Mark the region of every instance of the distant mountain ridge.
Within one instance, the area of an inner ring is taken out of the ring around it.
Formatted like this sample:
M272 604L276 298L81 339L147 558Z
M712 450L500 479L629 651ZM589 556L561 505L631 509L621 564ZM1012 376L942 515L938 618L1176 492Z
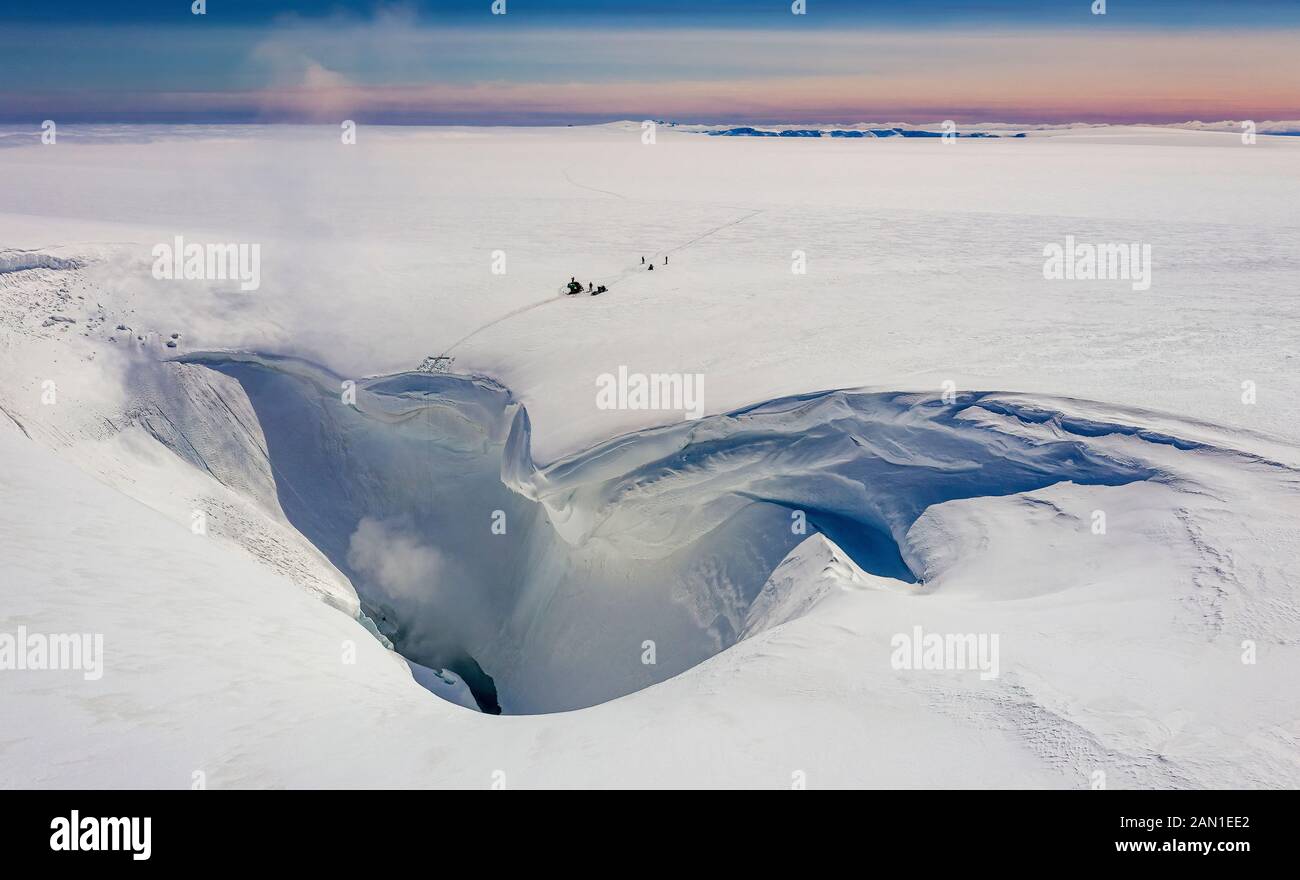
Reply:
M728 129L707 131L712 136L755 137L805 137L860 138L869 137L878 138L899 136L904 137L942 137L946 132L920 129L890 128L872 129L789 129L773 130L759 129L752 127L737 127ZM988 138L1007 137L1022 138L1026 136L1024 132L1005 134L979 131L975 132L953 131L954 136L970 138Z
M898 137L913 138L942 137L945 129L945 122L914 123L890 122L843 123L729 124L695 124L658 121L675 129L717 136L742 137L801 137L864 138ZM955 136L965 138L1026 137L1033 133L1065 132L1120 127L1156 128L1174 130L1209 131L1241 133L1247 125L1246 121L1225 120L1216 122L1189 121L1182 123L1154 124L1106 123L1042 123L1020 124L1003 122L956 123ZM1300 120L1250 121L1254 132L1261 135L1300 136Z

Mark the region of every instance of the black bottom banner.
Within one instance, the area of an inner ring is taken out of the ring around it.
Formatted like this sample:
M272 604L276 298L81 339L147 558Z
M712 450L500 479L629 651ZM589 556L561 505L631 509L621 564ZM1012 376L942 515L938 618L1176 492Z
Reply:
M590 816L574 801L557 810L483 794L492 804L451 792L174 793L168 792L10 792L0 798L3 846L9 864L75 862L80 866L200 865L206 870L247 865L282 856L300 867L340 868L355 861L359 869L423 854L432 846L447 846L463 835L480 833L455 821L473 809L477 828L489 823L498 847L506 835L514 838L504 852L551 851L578 829L588 845L648 847L678 861L699 843L700 834L727 816L725 835L734 841L737 834L777 831L792 846L841 830L869 855L911 855L954 862L973 855L1180 863L1197 857L1222 864L1258 855L1286 856L1294 833L1289 818L1297 807L1295 792L999 792L888 790L851 793L852 801L813 807L753 803L754 823L743 821L744 807L709 803L704 793L693 793L688 807L674 794L637 795L634 801L604 804Z

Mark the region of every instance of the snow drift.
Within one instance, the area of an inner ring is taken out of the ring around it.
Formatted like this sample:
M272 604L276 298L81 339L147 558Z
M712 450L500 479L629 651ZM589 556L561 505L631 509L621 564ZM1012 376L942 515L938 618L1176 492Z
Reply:
M450 669L471 685L485 709L524 713L567 710L605 701L670 677L731 646L753 627L749 614L772 573L810 533L821 533L862 571L907 589L928 566L927 548L909 543L909 530L929 507L960 499L1010 495L1061 483L1115 486L1162 476L1149 465L1088 446L1089 433L1065 421L1063 437L1030 436L969 419L973 410L1016 415L1022 408L986 394L960 395L951 403L918 395L836 391L786 398L693 422L630 434L540 468L531 460L529 416L508 390L491 380L417 372L366 380L351 386L322 368L299 360L252 355L198 354L183 358L229 374L243 385L264 431L280 503L291 523L353 581L368 613L405 656L424 667Z

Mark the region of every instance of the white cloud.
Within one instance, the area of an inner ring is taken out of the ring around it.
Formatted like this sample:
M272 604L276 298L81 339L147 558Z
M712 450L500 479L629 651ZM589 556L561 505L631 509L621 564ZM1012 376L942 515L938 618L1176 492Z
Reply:
M447 570L446 560L437 550L421 542L416 535L399 524L367 517L361 520L350 539L347 561L358 573L371 580L389 595L410 598L427 597L434 591Z

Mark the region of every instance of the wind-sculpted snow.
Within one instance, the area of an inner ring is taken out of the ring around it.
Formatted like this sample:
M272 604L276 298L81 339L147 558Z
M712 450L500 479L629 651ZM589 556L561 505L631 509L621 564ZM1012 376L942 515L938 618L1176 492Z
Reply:
M82 264L74 259L60 257L39 251L7 249L0 251L0 274L37 269L46 269L61 270L77 268Z
M514 713L566 710L609 700L677 674L735 643L747 630L746 617L775 568L811 533L822 532L862 570L908 589L925 563L907 543L908 530L929 507L956 499L1010 495L1056 484L1119 485L1160 476L1152 467L1092 450L1083 439L1039 439L979 424L961 416L986 402L987 395L961 395L953 404L909 394L836 391L780 399L722 415L619 437L541 468L531 460L529 415L508 390L488 379L409 373L357 382L353 402L342 379L303 361L249 355L199 354L184 358L227 373L244 385L265 434L280 502L289 520L353 581L369 614L403 654L426 667L451 669L467 680L487 707ZM655 663L644 662L652 641Z

